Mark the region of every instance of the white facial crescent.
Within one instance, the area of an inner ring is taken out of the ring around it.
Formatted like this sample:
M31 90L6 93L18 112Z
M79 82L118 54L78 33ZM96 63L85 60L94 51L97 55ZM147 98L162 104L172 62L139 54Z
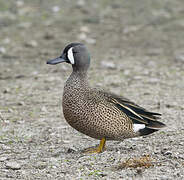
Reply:
M72 49L74 48L72 47L68 50L67 55L69 60L71 64L74 64L75 63Z

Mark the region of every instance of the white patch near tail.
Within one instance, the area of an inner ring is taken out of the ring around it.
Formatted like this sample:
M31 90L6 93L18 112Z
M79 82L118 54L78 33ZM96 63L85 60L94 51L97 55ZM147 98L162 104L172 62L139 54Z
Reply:
M72 52L73 47L72 47L68 50L67 54L68 58L69 59L71 64L72 64L76 63L74 61L73 50Z
M133 124L133 128L134 132L138 132L140 129L144 129L145 128L145 124Z

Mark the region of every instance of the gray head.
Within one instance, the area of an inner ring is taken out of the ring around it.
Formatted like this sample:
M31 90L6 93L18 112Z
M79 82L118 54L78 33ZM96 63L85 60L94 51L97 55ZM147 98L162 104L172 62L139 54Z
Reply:
M89 69L90 61L90 57L87 49L84 44L80 43L70 43L72 44L67 45L63 51L60 57L47 61L47 64L55 65L56 64L64 62L71 64L72 64L73 70L76 71L87 71L88 67Z

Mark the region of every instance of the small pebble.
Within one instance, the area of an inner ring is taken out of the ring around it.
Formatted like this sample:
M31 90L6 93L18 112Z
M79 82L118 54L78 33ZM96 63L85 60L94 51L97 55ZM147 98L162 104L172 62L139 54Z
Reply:
M38 162L35 166L36 168L41 169L45 169L47 166L46 162Z
M5 38L3 41L4 44L8 44L12 41L8 38Z
M85 1L83 0L78 0L76 5L78 6L76 7L82 8L80 7L84 7L85 3Z
M58 6L53 6L52 9L53 12L56 13L60 11L60 7Z
M175 55L175 60L177 61L184 62L184 53L179 54Z
M82 26L80 29L81 32L88 33L90 32L90 30L88 26Z
M11 147L3 144L1 145L1 149L7 151L11 150Z
M86 40L87 36L83 31L82 34L81 32L78 36L78 39L82 40Z
M166 152L162 152L162 154L168 156L168 155L172 155L172 152L170 151L164 151Z
M17 170L21 168L21 165L19 163L12 161L10 161L6 163L6 168L10 169Z
M149 70L143 70L142 73L144 75L148 75L150 73Z
M35 40L31 40L31 41L25 43L25 46L28 47L37 47L38 45L38 44Z
M109 69L116 69L116 67L114 63L112 62L105 61L101 61L101 66Z
M7 157L3 156L1 157L0 158L0 162L2 162L8 159Z
M30 74L34 75L38 75L39 74L38 71L34 71Z
M50 33L47 32L46 34L45 32L44 39L49 40L56 38L54 36L54 34Z
M96 40L92 38L87 38L86 41L88 44L95 44L96 42Z
M133 32L134 32L140 29L140 27L136 26L128 26L123 29L123 33L126 34Z
M5 54L6 53L6 49L4 47L0 47L0 54Z
M125 74L126 76L130 74L130 70L124 70L123 74L124 72L124 76Z
M153 83L158 83L159 81L159 79L157 78L151 78L150 77L149 82L155 84Z
M76 152L74 149L70 148L68 148L67 153L72 153Z
M136 80L140 80L144 78L141 76L134 76L133 79Z
M8 113L13 113L15 111L11 108L9 108L8 111Z
M21 101L17 103L17 105L22 106L24 106L26 104L22 101Z
M3 92L4 94L9 93L11 92L9 88L7 88L3 90Z
M25 29L27 29L31 27L32 25L32 23L30 22L21 22L23 23L19 23L18 26L19 27Z
M146 54L150 56L156 56L160 54L161 54L161 49L150 49Z
M41 109L42 112L48 112L46 107L44 105Z
M18 7L22 7L24 4L24 2L20 0L18 0L17 2L16 0L16 4Z
M43 82L52 82L56 80L56 78L54 77L50 77L46 78L47 79Z

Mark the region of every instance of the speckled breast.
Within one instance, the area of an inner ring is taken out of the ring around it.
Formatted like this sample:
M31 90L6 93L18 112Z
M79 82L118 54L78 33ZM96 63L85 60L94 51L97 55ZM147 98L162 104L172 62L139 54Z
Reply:
M80 132L89 136L93 138L100 139L104 137L110 140L122 140L134 136L133 132L131 131L132 127L132 124L128 117L117 109L117 108L110 103L106 103L106 101L102 99L103 100L95 99L97 98L95 94L94 95L89 92L81 90L73 89L68 92L68 88L66 93L64 90L62 106L63 104L63 110L64 116L66 120L72 127Z

